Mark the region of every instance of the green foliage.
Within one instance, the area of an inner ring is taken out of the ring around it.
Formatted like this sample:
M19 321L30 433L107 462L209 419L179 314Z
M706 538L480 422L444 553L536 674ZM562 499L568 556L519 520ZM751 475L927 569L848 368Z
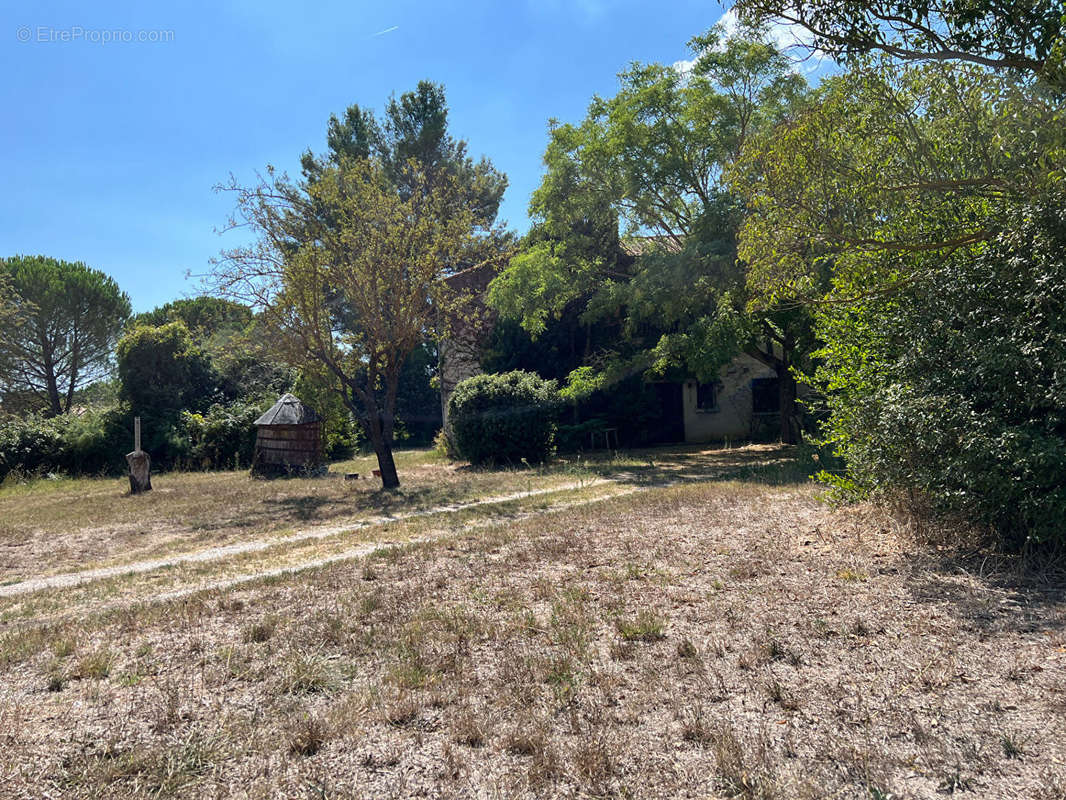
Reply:
M604 389L606 382L603 375L595 371L592 367L584 366L575 369L568 375L566 386L560 390L560 398L566 402L575 403L590 396L595 392Z
M459 452L454 443L453 439L444 428L441 428L434 437L433 444L434 449L438 454L444 458L452 461L457 460L461 457Z
M510 373L478 375L460 382L449 400L449 423L452 429L455 445L462 457L476 464L534 462L542 462L551 455L560 402L555 382L545 380L532 373L516 371Z
M1066 351L1062 301L1064 286L1063 174L1066 163L1066 111L1060 95L1028 77L965 65L928 64L906 68L890 62L864 62L825 83L808 111L753 142L732 175L751 210L740 236L740 255L750 263L749 287L764 303L791 297L810 304L821 341L814 381L828 403L825 439L846 462L846 470L826 469L820 476L843 497L891 497L924 512L933 509L995 532L1006 546L1017 547L1028 541L1062 541L1066 514L1066 420L1061 377Z
M599 260L567 257L567 248L561 243L543 241L534 243L512 258L507 269L491 283L489 297L489 303L506 317L520 321L523 328L535 337L543 334L549 321L561 317L568 304L585 293L589 278L599 265Z
M782 19L809 32L809 46L842 59L877 51L910 62L921 60L967 62L986 67L1039 75L1064 87L1061 59L1066 27L1066 8L1060 0L903 0L872 2L842 2L838 0L739 0L735 6L742 18L758 21Z
M151 417L161 417L180 410L204 410L218 397L220 379L208 356L193 343L189 330L183 322L177 321L157 327L140 326L132 329L119 341L117 349L118 372L121 383L121 397L130 403L135 413Z
M194 469L238 469L248 467L252 461L257 431L253 422L273 405L270 399L257 402L236 402L228 405L214 404L203 414L182 411L179 427L184 435L186 451L183 455L183 464Z
M315 364L307 364L300 372L293 388L293 393L324 418L323 432L325 456L330 459L350 458L360 446L362 439L362 432L352 419L350 411L342 399L337 378Z
M4 272L0 270L0 331L7 331L20 321L16 300L10 279ZM11 378L12 368L15 361L11 352L6 348L0 347L0 388L7 386Z
M125 454L132 449L133 414L126 408L111 408L50 418L34 415L4 418L0 423L0 481L10 474L25 476L48 474L83 475L120 474L126 470ZM259 401L239 401L228 405L214 404L202 414L183 411L176 415L146 418L143 422L143 448L151 454L153 471L175 468L204 469L231 469L245 467L251 462L256 433L253 421L273 403L272 398Z
M29 415L21 418L9 417L0 422L0 481L9 475L64 474L115 474L125 466L124 454L131 449L132 439L131 426L124 426L124 416L114 409L101 412L89 412L82 415L63 415L51 418L38 415Z
M960 247L966 247L993 236L1010 204L1041 194L1066 166L1066 110L1055 93L973 67L953 68L938 64L903 69L889 62L867 64L824 82L809 110L752 143L731 174L734 186L746 197L750 210L740 235L739 255L750 265L749 285L764 303L791 299L820 300L828 288L827 274L854 273L856 284L887 289L907 278L914 264Z
M172 322L179 322L185 325L195 346L209 358L218 375L219 389L227 401L281 394L291 386L295 377L293 370L279 360L267 345L268 339L261 323L247 305L209 296L173 301L141 314L134 315L127 325L127 333L140 326L159 327Z
M829 437L849 462L844 488L908 496L997 531L1009 546L1019 546L1028 540L1066 542L1066 372L1066 197L1061 193L1015 210L1004 228L988 243L943 260L914 278L905 290L890 297L874 296L846 307L828 307L819 318L827 339L818 378L831 387Z
M320 157L306 151L301 161L303 180L294 181L270 167L254 186L244 187L233 181L226 187L237 195L237 220L255 231L255 242L224 252L211 279L219 294L259 306L273 342L293 366L314 363L334 376L344 392L340 395L374 447L385 489L400 486L391 447L399 432L397 414L402 376L414 352L428 339L446 335L451 322L469 309L468 297L445 279L462 269L501 259L512 238L494 223L506 180L486 158L475 164L461 142L447 134L447 108L442 87L424 81L413 91L390 101L381 123L370 112L351 105L341 120L332 116L327 135L328 151ZM426 439L436 427L435 419L425 430Z
M399 438L411 445L429 445L442 424L441 395L436 380L439 359L437 345L433 342L423 342L408 355L400 374L397 390L396 411ZM398 427L402 426L402 438Z
M115 342L130 311L130 300L111 277L80 262L67 262L41 256L16 256L0 260L0 283L6 286L7 302L0 299L0 391L33 396L37 408L52 416L70 411L74 393L83 386L105 377L110 370Z
M328 152L321 157L305 151L301 161L304 176L312 183L331 168L345 161L375 160L382 165L387 180L405 196L418 192L425 173L437 177L447 175L462 189L455 204L473 215L477 227L483 230L491 228L507 185L507 178L485 157L476 162L468 155L468 142L451 137L447 130L448 112L444 86L423 80L412 91L390 98L379 121L372 111L353 103L340 118L331 114L327 132ZM416 176L407 168L410 161L418 163L425 172Z
M731 35L718 26L689 42L694 58L689 67L637 63L619 76L621 87L612 98L594 97L582 123L554 126L544 158L547 171L529 206L535 223L523 250L492 283L488 301L505 317L518 320L533 337L544 334L551 320L561 318L576 306L584 325L619 325L618 337L601 352L587 353L584 365L599 373L598 379L582 374L583 383L604 385L639 370L656 379L673 370L709 378L739 352L756 352L763 361L781 362L782 375L809 350L809 319L801 313L782 313L775 305L754 307L748 301L743 264L737 262L735 236L745 209L723 178L752 138L803 108L807 86L762 30L747 28ZM783 436L793 434L793 413L782 405ZM575 384L570 394L586 391Z
M235 333L243 330L251 323L253 316L251 309L245 305L231 301L209 296L200 296L195 298L181 299L167 303L150 311L134 315L130 321L130 327L143 326L158 327L171 322L183 322L189 331L200 336L212 336L222 333Z

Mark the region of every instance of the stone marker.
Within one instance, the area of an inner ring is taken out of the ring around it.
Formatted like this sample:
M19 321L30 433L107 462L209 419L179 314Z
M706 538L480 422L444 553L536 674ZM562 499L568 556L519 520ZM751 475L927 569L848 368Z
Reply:
M130 494L137 494L151 490L150 471L150 455L141 449L141 417L134 417L134 451L125 455L129 466Z

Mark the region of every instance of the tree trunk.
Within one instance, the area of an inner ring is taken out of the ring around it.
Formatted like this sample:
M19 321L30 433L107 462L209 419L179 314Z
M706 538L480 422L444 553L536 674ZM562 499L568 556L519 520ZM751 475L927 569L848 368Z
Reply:
M398 488L400 484L392 450L392 441L394 414L390 411L388 421L384 420L372 394L357 391L350 383L347 390L342 393L345 403L351 412L357 416L373 446L377 457L383 488L389 490ZM391 401L386 400L386 405L395 408L395 389Z
M781 441L787 444L798 444L800 440L800 433L796 415L797 383L787 363L783 363L777 368L779 391L779 401L780 433Z
M60 416L63 412L57 381L53 367L50 363L46 365L46 387L49 403L49 416Z
M390 490L398 488L400 484L392 450L391 443L385 441L383 437L379 441L374 444L380 471L383 489Z

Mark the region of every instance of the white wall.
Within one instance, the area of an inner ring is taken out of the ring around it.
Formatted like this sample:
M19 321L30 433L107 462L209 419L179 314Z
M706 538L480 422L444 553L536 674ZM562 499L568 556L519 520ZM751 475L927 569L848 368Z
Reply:
M752 412L751 380L758 378L776 378L775 371L750 356L743 354L733 360L719 375L718 406L717 411L702 411L697 408L697 380L685 380L682 393L685 436L686 442L698 443L727 439L746 439L751 435Z

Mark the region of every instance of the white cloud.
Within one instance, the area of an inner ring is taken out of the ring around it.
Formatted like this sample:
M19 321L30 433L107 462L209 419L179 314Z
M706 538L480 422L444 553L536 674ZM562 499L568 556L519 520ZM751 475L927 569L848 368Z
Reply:
M677 61L672 64L672 68L676 71L684 75L690 73L694 67L698 58Z
M780 22L772 22L767 28L768 37L780 50L793 59L793 71L800 73L811 73L818 69L827 57L824 53L814 50L813 39L808 31L798 25ZM740 23L734 8L729 8L718 21L727 37L739 32ZM700 56L674 62L673 68L683 74L691 72Z

